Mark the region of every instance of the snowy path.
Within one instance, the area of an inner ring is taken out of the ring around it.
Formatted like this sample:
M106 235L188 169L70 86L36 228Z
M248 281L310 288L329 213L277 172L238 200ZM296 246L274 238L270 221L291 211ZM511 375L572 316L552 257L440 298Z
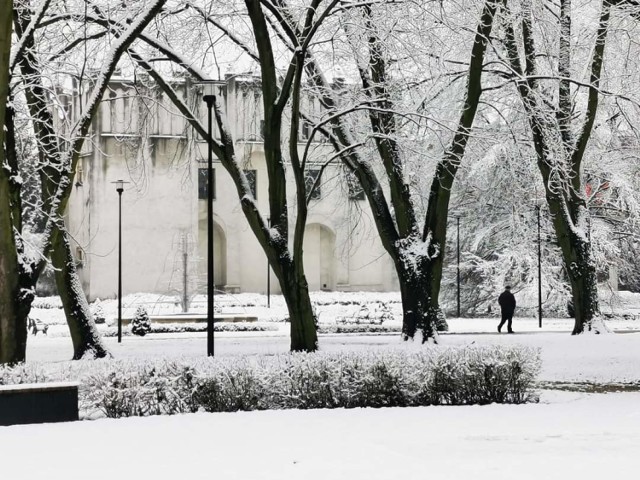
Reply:
M581 478L586 480L600 478L627 479L638 478L640 463L637 448L640 443L640 393L596 395L550 392L542 398L545 403L519 406L501 405L462 407L424 407L418 408L248 412L123 419L29 426L0 427L0 447L3 477L15 480L33 480L43 478L51 480L175 479L276 480L335 480L452 479L497 480L501 479L540 480Z

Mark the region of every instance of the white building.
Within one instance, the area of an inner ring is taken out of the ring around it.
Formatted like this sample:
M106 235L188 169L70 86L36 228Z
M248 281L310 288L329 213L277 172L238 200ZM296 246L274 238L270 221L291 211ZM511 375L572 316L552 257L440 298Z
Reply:
M206 291L206 145L165 96L153 89L143 89L126 80L113 80L96 117L79 166L67 218L69 230L76 243L76 254L85 290L90 299L113 297L117 292L118 240L118 196L114 182L120 178L126 181L122 204L123 293L144 292L180 294L186 286L189 294ZM348 179L342 166L337 162L323 171L317 198L311 201L304 245L305 268L310 290L397 290L396 275L391 261L379 241L367 202ZM243 215L233 182L214 156L214 253L216 289L234 292L267 292L267 260ZM225 101L227 120L236 143L236 152L243 155L244 169L251 171L257 201L262 211L267 212L268 183L261 135L262 111L260 92L253 77L232 76L214 86ZM188 102L198 113L206 127L206 107L201 98L203 87L181 82L176 86L182 92L189 92ZM315 142L311 149L315 163L311 162L310 175L315 175L330 153L330 146ZM295 206L295 192L292 178L288 191L290 208ZM305 108L319 114L319 103L308 98ZM302 126L301 142L306 142L310 129L307 124ZM279 293L277 279L271 275L271 293ZM80 96L73 99L77 111Z

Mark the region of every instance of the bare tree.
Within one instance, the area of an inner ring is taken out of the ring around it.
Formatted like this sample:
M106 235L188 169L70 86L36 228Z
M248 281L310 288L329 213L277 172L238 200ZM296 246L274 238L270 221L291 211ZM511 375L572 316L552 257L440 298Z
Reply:
M338 2L331 0L324 8L320 8L324 0L313 0L303 11L300 30L294 39L296 47L283 72L277 68L274 50L277 46L271 34L266 12L278 11L281 7L277 2L245 0L246 14L254 44L243 43L243 47L258 64L260 71L264 125L263 136L269 188L268 196L270 225L258 207L235 147L235 140L225 118L220 95L215 95L212 105L213 119L221 133L219 141L209 137L208 132L182 98L145 57L140 51L130 49L130 55L156 82L200 135L208 140L213 151L233 180L244 215L267 257L270 265L279 282L288 309L291 325L291 351L314 351L317 347L316 320L304 271L302 248L308 211L309 192L305 181L307 155L299 152L300 103L305 62L310 44L316 31ZM141 37L155 50L184 69L198 81L208 80L207 76L174 49L156 39ZM287 162L294 177L296 199L293 216L287 198ZM204 10L192 5L202 20L212 21L212 17ZM290 112L289 132L284 117Z
M403 155L396 139L401 135L401 119L411 115L397 109L389 86L388 63L385 41L379 35L375 17L375 6L369 2L342 4L332 12L334 17L353 12L364 22L363 46L367 60L358 69L366 97L360 104L345 107L340 95L326 79L325 68L315 50L306 51L303 59L306 76L327 112L326 118L314 126L311 137L320 134L327 136L343 162L359 181L368 199L383 246L392 258L399 277L403 303L405 337L412 337L418 327L424 331L424 339L435 337L435 325L445 323L438 302L446 229L449 193L467 144L481 92L480 84L484 58L495 14L502 1L488 0L484 5L473 44L469 71L461 77L468 79L461 114L451 144L437 170L429 200L429 208L425 223L421 222L405 171L407 160ZM297 2L275 0L261 2L268 13L265 18L277 38L295 57L305 32L299 24L300 6ZM382 175L373 167L366 150L361 149L363 142L356 140L350 113L368 110L369 136L374 140L376 153L383 167ZM219 28L226 36L251 58L262 65L261 42L266 41L269 32L266 24L257 45L258 51L231 28L201 10L207 21ZM341 42L340 37L329 35L315 40L317 44ZM292 108L293 126L301 113ZM399 4L398 9L407 8L408 4ZM332 24L326 29L332 32L336 25ZM346 24L353 21L352 17L345 20Z
M359 181L368 199L383 246L392 258L398 275L403 305L403 334L412 338L419 327L423 333L423 341L436 337L436 326L446 326L438 301L445 249L447 221L452 184L464 155L481 95L481 82L484 59L497 10L503 2L498 0L487 0L483 6L474 39L466 77L467 81L461 113L451 141L442 158L437 164L428 199L427 210L424 224L420 221L417 207L406 176L408 159L404 156L397 140L400 134L401 119L408 115L396 107L389 85L389 60L385 53L385 42L379 35L372 6L368 4L361 7L366 33L366 62L358 68L363 90L368 97L370 126L379 159L385 170L381 181L366 157L356 149L348 148L355 144L351 128L345 116L340 114L339 102L326 82L319 63L312 60L307 63L308 74L319 90L324 106L335 113L330 119L332 141L337 151L343 152L341 158ZM389 185L389 199L384 192L383 184Z
M35 285L50 253L62 268L64 286L69 291L61 293L70 300L71 308L86 308L86 301L82 302L83 296L69 249L68 238L65 244L63 217L69 200L77 165L86 136L111 76L123 54L147 25L163 7L167 0L155 0L142 8L138 16L127 25L112 43L85 107L70 130L66 148L60 154L58 159L48 157L46 150L43 156L48 163L43 168L52 167L51 178L42 185L43 189L52 189L43 198L43 204L45 223L36 257L27 256L21 238L22 229L21 212L18 201L20 191L19 184L15 180L10 191L14 192L13 205L7 204L12 210L13 216L10 220L11 228L2 232L13 232L15 246L9 257L18 259L16 270L19 283L10 299L11 310L2 319L0 325L0 363L13 363L24 361L26 356L26 321L35 293ZM21 60L30 40L29 30L36 28L43 18L39 12L29 22L15 47L13 58ZM11 172L16 180L19 173L15 152L11 119L5 119L8 135L6 144ZM81 342L90 339L95 347L100 339L90 338L92 332L72 330L74 344L81 338ZM46 137L49 132L37 134L38 141L52 141ZM37 123L36 129L44 128L49 124ZM45 10L49 2L44 1L40 12ZM76 311L71 314L87 317L84 313ZM57 16L52 21L57 21L65 16Z
M549 8L527 2L521 3L519 12L510 14L504 29L504 42L510 73L522 102L528 121L537 158L537 163L544 185L546 200L571 287L575 318L573 334L578 334L591 330L600 331L596 268L594 260L591 236L591 218L587 204L583 163L598 111L605 50L612 10L629 2L613 0L603 0L599 13L588 73L589 79L583 81L572 73L576 70L572 55L572 25L575 14L570 0L561 0L558 8L552 8L549 17L556 27L557 61L555 68L550 62L544 62L544 69L540 64L549 53L541 47L535 32L543 28L541 18L533 14L534 7L540 10ZM575 95L575 89L583 89L587 91L582 114L576 113L580 106Z
M45 206L54 193L63 167L62 163L64 143L60 138L61 134L56 129L47 89L43 85L41 73L45 66L41 64L36 56L36 46L35 35L37 28L30 27L34 22L29 9L29 2L24 2L15 10L14 19L16 35L23 46L21 58L15 57L14 61L21 71L21 81L38 147L40 168L38 168L41 191L41 204ZM107 356L108 352L101 339L82 288L73 256L69 236L66 230L59 227L50 255L55 273L57 288L62 301L74 349L73 359L86 358L90 356L99 358ZM45 2L37 13L43 17L49 2Z

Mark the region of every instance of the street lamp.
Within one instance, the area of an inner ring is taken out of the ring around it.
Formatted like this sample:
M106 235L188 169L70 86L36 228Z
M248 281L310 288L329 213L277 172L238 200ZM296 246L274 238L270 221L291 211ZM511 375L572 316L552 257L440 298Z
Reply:
M119 196L118 219L118 331L117 338L118 343L121 343L122 337L122 194L124 190L124 184L129 183L122 180L118 180L112 183L116 185L116 190Z
M213 169L212 165L213 161L212 154L213 143L212 132L212 111L215 100L215 95L204 95L203 99L207 106L208 116L208 131L207 146L208 148L207 179L207 273L207 355L213 357L214 355L214 262L213 217Z
M535 207L537 215L537 233L538 267L538 318L539 328L542 328L542 299L541 276L541 228L540 209L540 205L537 203Z
M456 216L457 228L457 317L460 318L461 303L460 300L460 216Z

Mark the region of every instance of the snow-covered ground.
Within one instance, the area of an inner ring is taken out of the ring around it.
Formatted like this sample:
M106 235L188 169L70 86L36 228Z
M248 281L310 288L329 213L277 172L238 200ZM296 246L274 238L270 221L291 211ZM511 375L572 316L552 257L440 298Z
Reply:
M373 310L383 304L389 306L394 317L399 320L401 313L401 301L399 292L311 292L312 300L316 305L320 323L330 323L341 317L346 318L357 314L362 305L373 306ZM287 315L284 301L282 295L271 295L268 301L267 295L252 293L230 294L217 293L215 297L216 310L229 314L243 314L256 316L264 321L282 321ZM138 306L144 307L150 315L164 315L181 313L180 299L176 296L142 293L125 295L122 302L124 318L132 318ZM640 294L625 291L607 292L602 291L600 300L602 312L607 315L625 315L629 318L636 316L640 317ZM49 324L65 324L64 314L59 297L41 297L36 299L31 312L31 316ZM94 311L98 305L108 323L113 323L117 316L117 299L99 299L91 305ZM190 299L189 313L206 314L206 296L196 295ZM498 308L497 301L493 316L497 317ZM520 313L516 309L516 317ZM270 308L266 307L269 301Z
M545 387L592 390L589 384L598 384L610 390L621 386L634 391L622 393L591 393L571 391L541 390L540 404L377 409L249 412L187 415L24 426L0 427L0 450L3 478L56 480L132 478L173 479L388 479L500 479L637 478L640 470L640 391L640 336L637 319L638 296L624 294L616 312L621 318L607 322L611 329L630 333L571 336L571 319L544 319L541 330L535 318L515 318L514 335L496 333L496 318L449 319L450 332L442 335L438 346L402 341L399 335L321 335L320 348L326 351L444 348L463 345L518 344L539 347L543 363L540 379ZM256 315L261 321L279 322L278 331L216 334L216 356L276 354L288 351L287 324L278 321L284 313L280 297L273 296L271 309L265 307L265 297L257 295L224 307ZM206 355L206 338L202 333L124 337L122 345L107 337L108 346L116 358L180 358ZM69 337L29 336L28 361L47 363L50 368L64 367L72 352ZM318 304L321 322L335 322L340 315L355 314L361 303L385 300L395 309L400 307L390 294L361 294L354 304L348 296L327 294ZM107 300L102 304L108 317L111 307Z
M26 426L0 427L0 450L2 457L2 478L17 480L185 479L266 480L385 480L404 479L473 480L636 479L640 470L640 393L596 394L555 392L544 395L541 404L339 410L277 411L185 415Z

